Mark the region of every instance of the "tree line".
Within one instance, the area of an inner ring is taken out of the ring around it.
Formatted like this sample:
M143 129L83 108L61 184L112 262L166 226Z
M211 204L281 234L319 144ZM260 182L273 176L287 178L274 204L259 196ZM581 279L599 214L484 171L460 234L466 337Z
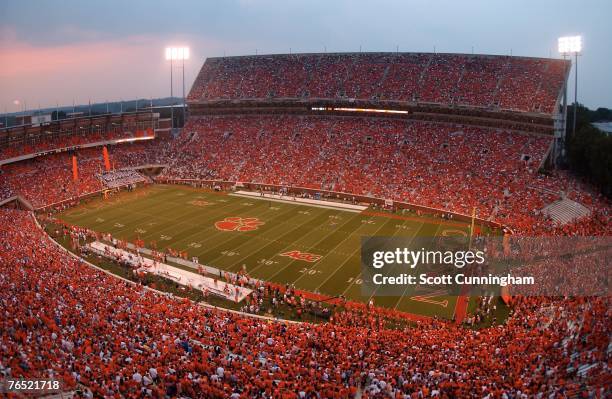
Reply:
M596 110L591 110L579 103L576 112L576 134L572 136L573 122L573 105L568 106L567 131L567 139L566 144L568 167L574 172L582 176L600 189L607 197L612 197L612 134L601 131L592 124L593 122L612 121L612 109L600 108Z

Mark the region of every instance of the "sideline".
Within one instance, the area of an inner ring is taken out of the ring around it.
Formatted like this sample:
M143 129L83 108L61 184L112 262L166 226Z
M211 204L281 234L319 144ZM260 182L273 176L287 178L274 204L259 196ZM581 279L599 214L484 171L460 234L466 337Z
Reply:
M235 193L231 193L227 195L277 202L304 205L321 208L346 211L348 212L359 213L367 209L367 206L349 204L337 202L339 203L323 200L317 200L305 198L295 197L288 195L284 196L265 193L262 196L260 192L243 191L236 191Z
M46 238L59 248L70 256L87 265L108 275L121 280L127 283L171 299L178 301L188 300L193 304L223 312L227 312L242 316L279 323L302 324L307 324L307 322L284 319L268 316L259 315L247 313L231 309L216 306L202 302L195 302L190 299L176 296L170 293L157 290L147 286L142 285L130 280L126 279L100 267L93 264L70 251L64 247L48 235L48 233L44 230L35 216L32 212L29 212L36 225Z

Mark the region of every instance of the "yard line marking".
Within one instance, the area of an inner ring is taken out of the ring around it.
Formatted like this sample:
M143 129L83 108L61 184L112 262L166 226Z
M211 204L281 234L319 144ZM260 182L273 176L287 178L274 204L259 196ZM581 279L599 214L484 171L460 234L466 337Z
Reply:
M215 224L208 226L201 226L201 230L194 232L194 233L182 238L174 243L172 244L175 245L182 242L187 241L192 237L196 235L200 234L204 231L210 230L212 233L207 238L199 242L202 244L209 241L214 238L215 238L224 233L213 226ZM223 217L223 213L221 215L206 219L206 223L212 223L213 220L217 218ZM225 206L224 204L223 207L229 206L231 203L228 202ZM267 212L267 211L262 214L263 217ZM258 207L254 208L255 209Z
M425 226L425 222L421 222L421 226L419 226L418 230L417 228L415 234L411 237L410 238L408 245L412 244L412 241L413 243L415 237L417 236L419 231ZM377 287L369 298L367 302L368 303L369 303L378 291L380 287ZM401 229L397 229L398 231L394 232L392 236L390 237L394 237L398 234L396 233Z
M298 247L296 246L307 247L303 245L299 245L294 242L286 242L275 240L270 240L273 242L277 242L286 245L280 249L279 253L285 252L291 247ZM301 229L302 226L313 221L313 218L309 218L308 220L295 229L293 229L282 236L289 234L298 229ZM297 238L296 240L300 240L307 236L311 233L317 230L314 228ZM249 273L251 275L260 268L264 266L263 264L259 264L259 265L252 269ZM325 210L321 215L321 217L324 214L332 210ZM264 247L260 248L257 252L261 251L261 250L269 245L265 245ZM275 254L268 259L272 259L279 254ZM265 281L270 281L270 278L266 278ZM231 266L234 267L237 263Z
M341 245L343 243L363 227L371 226L373 224L371 223L363 223L363 221L373 221L373 217L369 217L365 219L362 219L362 221L361 225L354 230L351 234L347 234L347 236L329 251L328 250L328 254L334 252L334 249ZM297 282L299 280L306 275L306 273L302 273L298 278L294 280L292 284L295 285ZM386 223L386 221L381 223L381 226L376 230L379 231ZM318 270L317 265L315 265L310 269L313 270ZM342 263L343 265L346 261L346 260ZM336 253L343 254L339 252L338 252Z
M266 279L268 281L272 281L273 278L285 270L296 261L291 261L284 267L283 267L271 276ZM343 227L347 225L350 221L354 220L362 216L357 212L353 217L349 217L339 228L338 230ZM307 249L314 247L320 243L336 232L336 229L328 234L324 235L322 239L318 240L315 245L311 247L307 247ZM295 242L281 249L280 253L286 252L286 251L291 249L290 247L296 245ZM313 229L309 232L308 232L298 239L298 241L310 235L314 231L317 229ZM278 254L276 254L270 258L272 259L278 256ZM253 273L254 269L250 272ZM256 268L262 267L261 266Z
M130 207L134 205L131 203L125 208L110 208L106 207L103 209L95 211L93 214L98 216L105 211L119 213L119 215L113 217L100 225L96 226L94 230L104 232L106 228L110 229L114 221L119 221L126 225L127 227L120 229L113 229L113 236L118 237L122 233L130 228L138 221L154 218L173 220L169 218L165 218L158 215L153 215L148 212L138 211ZM161 199L157 196L151 194L150 191L145 191L140 195L136 195L136 199L144 200L155 203L148 208L149 212L159 207L168 206L168 201L162 198L168 195L171 195L172 191L167 190L161 194L163 194ZM87 225L88 216L79 222L80 225ZM120 203L129 202L129 201L120 202L116 201L111 205L116 205ZM121 193L128 196L131 193Z
M181 212L180 216L176 215L172 217L162 217L158 215L154 215L147 212L141 211L139 212L148 213L151 218L158 218L174 222L171 226L166 227L157 231L161 233L170 230L175 231L176 226L180 225L184 225L192 227L200 227L200 231L191 235L184 237L172 244L172 245L190 238L194 235L197 234L203 230L208 230L210 226L206 227L199 223L190 222L191 218L187 216L192 214L197 215L200 213L205 213L205 223L211 222L216 218L220 217L230 209L238 211L242 208L237 204L232 202L228 202L221 205L213 207L208 210L202 210L201 208L191 209L186 206L187 212ZM151 237L153 234L148 234L144 237ZM177 204L183 206L184 206L183 201ZM209 195L213 193L209 193L204 190L203 192ZM203 196L201 192L198 196Z
M363 276L361 270L358 275L354 277L353 281L352 281L342 293L343 296L347 293L352 286L356 284L357 279L362 279ZM422 225L415 229L415 233L412 237L416 236L416 235L424 223L422 223ZM401 222L401 226L405 226L405 223L409 222L411 223L414 221L411 221L405 220ZM400 228L396 228L396 233L395 231L394 236L398 231L403 230ZM384 227L384 223L382 227L380 228ZM378 229L376 233L378 233Z
M355 254L356 253L361 250L361 246L357 246L355 250L349 255L344 255L347 257L346 260L341 263L329 276L314 289L315 291L316 292L344 266ZM385 226L386 222L385 223L381 223L381 226L377 228L375 232L372 235L374 236ZM366 224L362 224L360 228L367 225ZM359 228L358 229L354 231L356 232Z
M402 293L401 297L398 300L393 308L395 311L399 305L404 297L405 294L408 289L409 286L407 284L406 287ZM436 231L433 236L433 238L435 241L438 237L439 230L441 226L441 224L438 224L436 230Z
M264 239L266 238L255 235L251 237L251 239L241 244L236 247L230 250L235 251L241 247L250 243L251 243L251 240L257 238L266 240ZM247 255L228 267L223 268L224 270L228 270L232 269L235 265L251 256L252 255ZM293 213L296 209L290 209L286 212L284 212L279 215L277 214L275 218L282 218L289 214ZM267 233L281 227L285 227L283 223L278 223L273 225L271 229L267 231ZM223 255L220 255L206 262L212 266L216 266L212 263L223 257ZM294 230L302 226L312 219L310 219L296 227L292 230ZM213 248L213 249L221 246L225 243L221 243ZM271 240L269 245L276 240ZM264 214L271 211L267 210ZM222 268L219 265L218 268Z

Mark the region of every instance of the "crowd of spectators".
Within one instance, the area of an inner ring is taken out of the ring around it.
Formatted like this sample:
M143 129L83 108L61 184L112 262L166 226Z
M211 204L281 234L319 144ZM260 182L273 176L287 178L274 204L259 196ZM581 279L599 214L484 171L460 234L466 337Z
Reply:
M503 325L477 330L429 319L404 328L387 328L383 316L365 306L334 313L325 324L277 322L201 306L117 278L85 264L52 242L27 211L0 209L0 376L61 378L67 390L82 387L90 397L355 398L482 397L486 398L605 397L610 390L610 296L542 297L533 292L511 299L511 315ZM479 217L497 221L524 235L610 235L610 203L569 174L557 171L547 175L536 173L551 147L552 137L470 126L391 119L276 115L192 117L178 137L108 147L112 169L145 165L168 165L161 177L252 182L375 196L466 214L477 208ZM313 54L219 58L206 61L188 98L192 99L297 98L350 98L434 102L552 113L568 65L562 61L513 57L400 53L396 54ZM134 172L103 173L104 163L100 147L44 156L3 166L0 172L0 200L19 194L38 208L71 199L135 177ZM260 313L265 297L279 304L306 309L305 297L291 288L261 285L243 306L246 313ZM541 213L544 206L566 196L590 208L591 217L559 227ZM0 158L90 142L78 135L69 139L0 150ZM572 269L575 280L599 267L595 252L572 259L561 258L559 267ZM488 297L482 297L470 324L476 324L497 305ZM533 258L526 268L534 272L553 266ZM78 176L73 179L72 156L77 156ZM584 270L575 269L576 262L584 264ZM602 283L591 278L585 284Z
M372 328L360 313L354 312L339 315L331 322L317 325L271 322L205 307L130 284L88 266L57 247L24 211L0 209L0 300L2 311L0 322L0 373L5 376L61 378L67 390L79 386L91 397L170 397L295 398L353 398L360 392L362 398L483 397L569 397L581 394L585 397L604 397L609 390L609 337L611 314L609 297L563 299L523 297L514 299L513 312L505 325L476 331L434 321L403 329Z
M569 64L561 60L515 57L457 54L382 53L346 53L342 54L304 54L227 57L207 59L196 79L188 98L194 100L290 98L314 98L416 101L489 107L530 112L553 113Z
M0 147L0 160L5 159L56 149L71 147L85 144L132 137L131 134L120 130L115 130L111 131L89 132L78 134L45 135L46 137L9 145L4 147Z
M145 165L169 165L161 174L166 178L189 178L262 183L309 188L391 199L469 215L475 207L479 217L501 223L521 233L532 235L577 234L600 235L610 231L609 201L566 172L538 173L540 165L547 155L552 142L551 137L469 126L393 119L271 115L267 116L238 116L192 117L177 139L162 139L108 146L112 170ZM101 148L89 148L74 152L49 155L4 165L0 171L0 200L20 194L37 208L100 190L104 187L99 177L105 168ZM544 206L566 197L585 205L592 212L588 218L561 227L541 213ZM78 179L73 181L71 154L77 155Z
M146 180L144 176L134 170L120 170L116 171L103 172L97 175L106 188L114 188L131 185L138 183L145 182Z
M3 165L0 171L0 200L8 198L19 194L37 208L76 198L83 195L101 190L105 187L100 177L105 169L102 147L95 147L37 157L31 159ZM164 148L168 147L167 140L159 138L149 141L119 144L107 147L109 154L109 161L113 170L125 167L130 167L158 163ZM73 179L72 155L77 156L77 180ZM165 161L172 158L164 158Z
M550 175L537 173L550 148L553 138L477 127L390 119L299 116L220 116L191 119L180 137L171 144L175 157L161 176L169 178L189 178L262 183L311 188L391 199L470 215L475 206L479 217L496 221L522 232L532 234L553 234L564 228L566 235L586 225L592 234L609 232L609 208L607 200L564 172L554 172ZM592 209L591 219L578 221L573 227L559 227L540 212L546 205L564 197L574 198Z
M63 153L34 158L30 160L13 163L4 166L0 172L0 186L9 187L13 194L20 195L31 203L36 208L75 198L82 195L100 190L102 186L100 182L95 176L103 167L101 154L97 157L92 150L81 150L78 156L78 179L73 181L72 158L71 153Z

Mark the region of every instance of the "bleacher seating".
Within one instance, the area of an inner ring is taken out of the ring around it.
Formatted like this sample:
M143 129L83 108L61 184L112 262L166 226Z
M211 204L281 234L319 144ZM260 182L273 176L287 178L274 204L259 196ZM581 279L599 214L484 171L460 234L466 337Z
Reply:
M511 300L511 313L504 325L476 330L434 320L399 329L386 328L386 317L367 307L336 312L327 323L318 324L289 323L260 319L203 306L131 284L92 267L54 244L27 211L0 209L0 375L33 378L61 377L67 390L87 389L86 397L315 398L415 398L442 397L524 398L607 397L610 387L610 297L561 297L519 296ZM0 199L21 195L38 208L139 179L139 173L119 169L147 164L167 164L163 178L215 179L297 186L394 199L465 214L476 208L479 216L502 223L523 236L611 236L609 201L567 172L537 173L553 142L551 136L441 122L357 117L281 115L193 116L176 138L112 146L108 149L114 171L106 174L100 148L75 150L79 173L73 182L71 153L48 155L3 166L0 172ZM564 61L513 57L436 54L309 54L215 58L206 61L189 95L190 101L284 98L349 98L424 102L552 113L568 66ZM582 253L580 269L569 260L553 265L579 278L599 263ZM57 235L84 237L89 233L75 226L56 231ZM26 151L56 147L59 143L43 143ZM301 306L288 290L282 295L295 306ZM263 296L271 288L268 284L260 287ZM248 311L258 304L252 302L241 309ZM591 214L578 214L583 205ZM477 306L490 306L486 297Z
M374 53L342 53L338 54L307 54L250 56L210 58L205 62L188 96L189 101L283 98L323 98L327 99L352 98L368 100L417 101L437 103L447 105L454 104L549 114L553 113L568 66L564 60L481 55L451 54Z
M543 213L560 225L565 225L574 221L582 219L590 215L589 209L579 203L566 198L560 200L548 205L543 209Z
M331 322L318 325L271 322L202 307L193 303L154 293L112 277L75 259L50 242L25 211L0 209L0 303L4 311L0 321L0 374L13 376L39 378L54 376L63 380L66 389L86 389L95 397L176 397L255 398L274 397L297 398L355 398L357 394L371 398L404 397L534 396L561 397L581 391L588 397L604 397L609 381L609 297L563 299L527 297L518 298L513 305L514 312L504 326L476 331L434 321L402 330L384 328L366 313L348 312L336 315Z
M146 181L146 178L135 170L119 170L115 171L111 171L102 173L97 175L103 185L107 188L114 188L126 186L144 182Z

